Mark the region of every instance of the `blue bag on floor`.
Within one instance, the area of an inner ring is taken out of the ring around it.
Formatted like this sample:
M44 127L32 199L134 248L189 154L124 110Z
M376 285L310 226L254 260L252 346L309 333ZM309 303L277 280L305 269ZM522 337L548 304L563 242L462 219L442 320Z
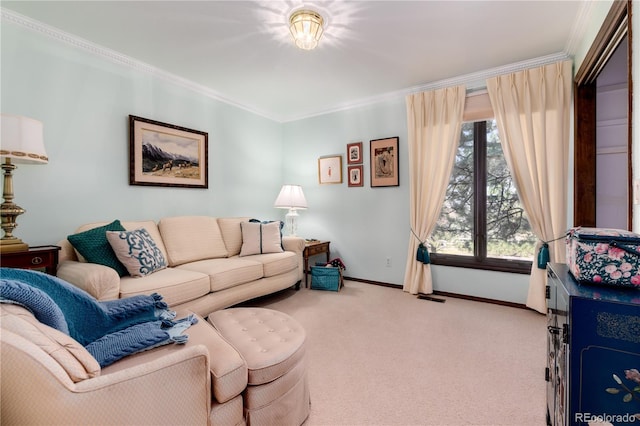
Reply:
M312 282L311 283L311 289L334 291L339 291L343 284L343 279L340 267L322 266L313 266L311 269Z

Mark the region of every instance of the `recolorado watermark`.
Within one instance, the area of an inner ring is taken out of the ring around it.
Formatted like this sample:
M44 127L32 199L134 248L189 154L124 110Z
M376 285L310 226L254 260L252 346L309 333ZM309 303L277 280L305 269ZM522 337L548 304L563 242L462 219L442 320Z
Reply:
M601 414L585 413L576 412L574 415L574 422L593 423L633 423L640 420L633 414L628 413L626 414L609 414L605 413Z

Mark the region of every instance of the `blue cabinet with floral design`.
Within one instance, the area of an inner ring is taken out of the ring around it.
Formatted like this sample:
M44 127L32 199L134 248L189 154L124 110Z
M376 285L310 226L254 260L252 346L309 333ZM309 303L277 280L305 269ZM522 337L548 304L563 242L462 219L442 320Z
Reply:
M586 425L600 421L616 425L623 425L640 421L640 290L633 288L618 288L581 284L575 281L564 264L549 264L547 294L548 303L547 320L547 423L554 426L575 425Z

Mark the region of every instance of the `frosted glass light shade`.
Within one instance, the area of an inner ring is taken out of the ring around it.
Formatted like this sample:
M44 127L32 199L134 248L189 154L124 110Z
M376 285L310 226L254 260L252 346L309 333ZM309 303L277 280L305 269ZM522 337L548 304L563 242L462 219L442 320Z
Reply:
M301 10L291 14L289 21L289 28L297 47L298 47L304 50L311 50L316 47L323 33L323 28L324 20L320 14L311 10Z

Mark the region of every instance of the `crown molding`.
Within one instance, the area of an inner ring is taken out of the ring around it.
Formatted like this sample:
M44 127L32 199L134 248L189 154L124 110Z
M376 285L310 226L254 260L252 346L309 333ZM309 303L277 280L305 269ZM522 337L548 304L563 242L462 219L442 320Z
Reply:
M572 27L570 36L565 47L565 51L568 55L575 56L576 52L582 41L586 32L594 7L594 1L590 0L582 0L577 17Z
M197 93L274 121L281 122L282 120L264 112L236 102L207 87L163 70L110 49L93 43L75 35L63 31L5 8L0 8L1 18L12 23L74 47L85 51L114 63L145 73Z
M7 9L0 7L1 19L28 29L110 61L145 73L197 93L279 123L291 122L300 120L362 107L383 102L396 100L409 94L458 85L465 85L468 92L485 89L487 78L516 72L572 58L568 53L562 52L455 77L369 97L364 98L325 109L301 115L285 117L279 117L234 101L207 87L163 70L110 49L90 42L77 36L60 30ZM579 19L585 21L591 9L591 1L585 1ZM584 25L574 25L574 33L577 34L584 31ZM568 44L573 45L573 41Z
M403 98L407 95L424 91L437 90L443 88L460 85L465 85L467 93L480 91L486 89L486 80L493 77L522 71L528 69L539 67L553 63L566 60L573 60L565 51L553 54L506 65L486 70L450 78L422 85L415 86L405 89L365 98L356 101L343 104L334 108L328 109L314 113L294 117L284 120L284 122L290 122L322 115L363 107L369 105Z

